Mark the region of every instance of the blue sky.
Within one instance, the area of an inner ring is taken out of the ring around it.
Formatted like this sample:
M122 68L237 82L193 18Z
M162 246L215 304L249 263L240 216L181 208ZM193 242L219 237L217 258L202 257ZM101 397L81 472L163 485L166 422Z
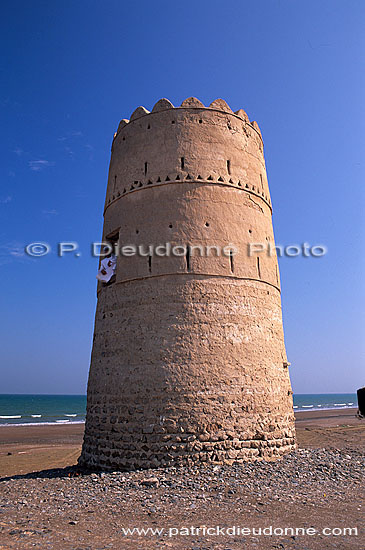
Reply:
M352 392L365 383L363 361L364 259L364 166L363 162L364 128L364 1L296 0L184 1L80 1L3 1L0 39L2 43L0 110L2 133L0 207L2 223L0 231L1 307L1 393L85 393L96 302L96 260L89 255L89 243L100 238L111 141L120 119L128 117L139 104L150 110L158 99L166 96L176 106L193 94L206 105L220 96L235 110L244 107L250 118L258 121L264 137L266 161L273 204L276 242L282 244L307 243L327 245L329 254L322 258L280 259L285 336L294 393ZM78 241L82 256L59 258L55 253L34 260L23 255L24 245L38 240L52 244L66 240Z

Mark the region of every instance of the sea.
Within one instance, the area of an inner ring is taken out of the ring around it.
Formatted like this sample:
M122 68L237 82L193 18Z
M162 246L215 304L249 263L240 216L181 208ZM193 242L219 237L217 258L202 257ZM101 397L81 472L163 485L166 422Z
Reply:
M0 425L22 425L55 424L84 423L86 411L86 395L44 395L0 394ZM338 394L332 393L330 394L294 394L294 411L322 410L334 410L350 408L357 408L357 395L354 393Z

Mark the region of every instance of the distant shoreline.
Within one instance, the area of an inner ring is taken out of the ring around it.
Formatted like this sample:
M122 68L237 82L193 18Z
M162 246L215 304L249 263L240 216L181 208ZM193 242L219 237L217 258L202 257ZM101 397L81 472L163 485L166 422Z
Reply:
M40 422L34 422L12 423L1 423L0 425L0 429L3 427L18 427L16 426L23 427L48 426L67 426L72 425L85 424L85 420L79 420L77 421L64 421L56 422L58 421Z
M342 407L340 408L325 408L321 409L299 410L294 411L296 421L299 422L306 420L312 420L319 419L321 420L338 418L347 416L352 417L356 416L357 411L357 407ZM71 420L69 421L62 421L56 422L52 421L48 422L34 422L12 423L6 423L0 424L0 428L13 428L11 427L33 428L39 426L73 426L85 424L85 420Z
M24 394L0 394L0 427L22 426L28 429L38 425L69 425L84 424L86 415L87 397L83 394L68 395ZM357 393L334 393L330 394L293 394L294 404L294 414L311 412L321 416L325 413L333 411L337 414L342 411L350 410L357 407Z
M302 410L298 411L294 411L296 422L300 421L309 420L322 419L320 420L328 419L332 419L344 417L352 417L356 416L359 407L346 407L348 408L334 409L313 409L304 411Z

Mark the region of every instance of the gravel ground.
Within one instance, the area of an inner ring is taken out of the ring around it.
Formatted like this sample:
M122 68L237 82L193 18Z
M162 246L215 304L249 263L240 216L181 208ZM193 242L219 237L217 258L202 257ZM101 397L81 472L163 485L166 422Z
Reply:
M82 472L76 466L2 479L0 525L2 542L0 548L24 549L28 548L74 550L123 549L231 550L291 548L295 550L328 549L365 549L365 542L362 521L361 494L364 481L364 455L357 450L299 449L278 461L225 465L206 464L189 470L177 468L159 469L128 472L98 473ZM250 528L279 527L312 527L320 531L325 527L357 527L359 536L326 536L320 533L315 535L257 536L257 533L230 535L174 534L170 537L167 528L178 529L203 526L212 527L226 527L237 526ZM165 532L143 536L124 534L123 529L134 528L164 528Z

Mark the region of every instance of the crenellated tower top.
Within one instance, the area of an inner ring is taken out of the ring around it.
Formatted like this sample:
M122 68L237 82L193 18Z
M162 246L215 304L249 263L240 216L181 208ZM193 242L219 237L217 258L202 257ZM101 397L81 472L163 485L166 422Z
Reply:
M262 141L261 131L256 121L250 121L248 115L242 108L234 112L231 109L225 101L219 98L215 100L207 107L198 99L194 97L186 98L179 107L175 107L168 99L164 98L160 99L153 107L152 111L148 111L145 107L140 106L135 109L131 115L130 119L121 119L117 132L114 134L114 138L118 135L121 130L129 123L148 115L162 112L163 111L174 109L192 109L220 111L230 115L233 115L239 118L256 130Z
M154 106L151 112L142 106L137 107L129 119L121 119L113 140L108 186L105 205L105 211L114 203L126 195L155 186L183 182L234 187L260 198L271 211L271 203L263 153L263 143L259 126L255 121L251 121L243 109L233 112L223 99L216 99L206 108L198 98L191 97L184 100L180 106L176 108L167 98L160 99Z

